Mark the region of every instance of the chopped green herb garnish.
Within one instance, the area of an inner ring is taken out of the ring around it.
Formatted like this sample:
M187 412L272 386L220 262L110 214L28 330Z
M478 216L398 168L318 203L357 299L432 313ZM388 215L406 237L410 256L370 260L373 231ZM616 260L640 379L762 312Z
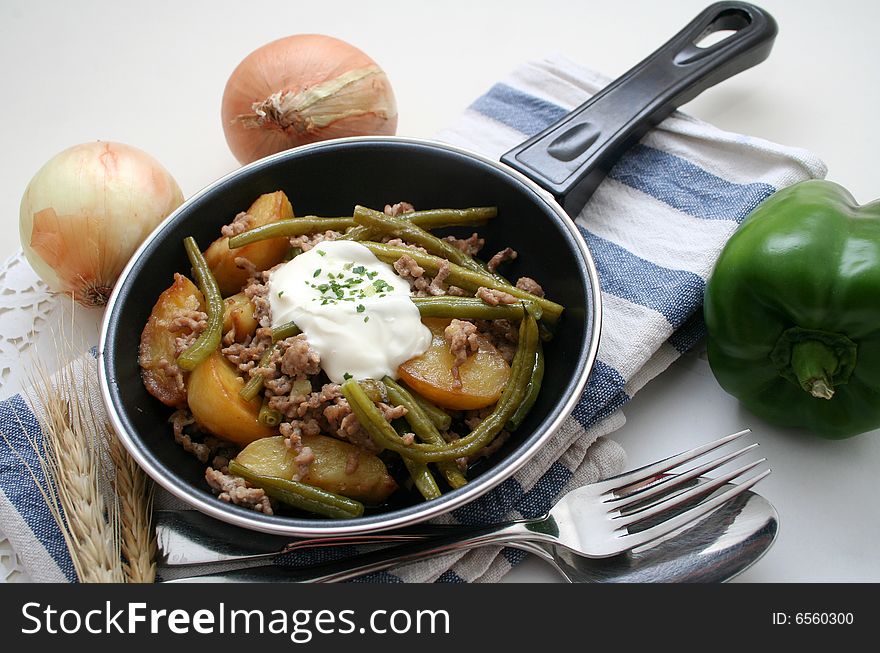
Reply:
M352 375L346 372L343 375L344 380L348 380L352 378L353 378Z
M319 276L321 272L321 269L319 268L315 270L313 274L313 278L315 278Z
M318 249L320 250L316 250L319 255L321 256L325 256L326 254L326 252L322 250Z
M365 311L365 309L364 305L360 304L356 307L356 311L359 313L361 313Z

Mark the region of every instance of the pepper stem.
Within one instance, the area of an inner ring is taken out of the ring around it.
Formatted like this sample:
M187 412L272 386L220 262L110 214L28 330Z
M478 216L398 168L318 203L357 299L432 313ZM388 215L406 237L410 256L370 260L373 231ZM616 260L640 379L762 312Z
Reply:
M791 368L802 388L816 398L830 399L835 395L831 378L838 370L840 363L837 353L830 347L824 343L817 340L807 339L792 345L791 352Z

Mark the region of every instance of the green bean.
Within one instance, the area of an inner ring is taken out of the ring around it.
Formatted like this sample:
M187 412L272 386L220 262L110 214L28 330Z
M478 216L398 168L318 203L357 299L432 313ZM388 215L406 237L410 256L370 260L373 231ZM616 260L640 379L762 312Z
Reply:
M258 414L258 421L262 424L269 427L277 427L281 422L283 417L281 413L278 411L269 407L268 402L265 398Z
M497 216L497 207L472 207L464 209L435 209L423 211L415 211L401 214L397 217L410 222L426 230L436 229L448 227L465 226L477 227L486 224L488 220ZM375 231L369 227L358 225L349 230L342 238L346 240L370 240L374 238Z
M191 236L184 239L184 246L192 266L194 275L205 299L207 315L207 327L186 350L178 356L177 363L180 368L187 371L192 371L218 348L221 342L224 305L222 297L216 281L195 240Z
M419 406L428 418L439 431L444 431L449 429L451 425L451 416L442 409L436 406L413 390L408 388L408 393Z
M239 396L244 400L249 401L255 398L263 389L265 377L261 374L255 372L239 391ZM266 367L270 357L274 351L274 347L269 347L262 355L256 368Z
M350 518L362 516L365 507L359 502L307 484L282 478L259 475L254 473L246 467L234 460L229 463L228 469L230 474L243 478L252 485L262 488L269 496L294 507L313 513L333 518Z
M278 221L252 229L232 237L228 241L229 249L236 249L255 242L271 238L299 236L320 231L348 231L343 238L350 240L359 240L373 231L368 228L357 227L353 217L327 217L307 216ZM425 229L432 229L455 226L481 226L488 220L497 216L497 207L472 207L464 209L437 209L407 213L400 216Z
M272 339L273 343L298 335L302 332L294 322L290 321L272 329Z
M525 301L507 305L503 304L493 306L476 297L461 297L446 295L442 296L418 297L411 298L416 305L422 317L495 320L496 319L506 319L512 321L520 321L527 310L531 310L537 319L541 318L541 309L537 305Z
M487 273L464 268L455 264L446 262L449 267L449 274L446 280L451 284L470 291L476 291L480 286L505 292L515 297L529 301L539 306L542 310L542 319L553 324L558 320L563 311L564 307L545 298L539 297L514 286L499 282ZM392 264L404 255L410 256L420 266L431 274L435 275L445 260L425 253L410 247L403 247L363 240L362 244L372 251L379 259Z
M335 231L343 231L356 225L352 217L332 217L328 218L314 217L303 217L277 221L260 226L229 238L228 245L230 249L236 249L255 242L272 238L297 236L330 230Z
M354 208L354 219L357 224L371 229L379 233L392 235L423 248L429 253L446 259L450 262L465 268L489 274L477 261L448 241L438 238L416 224L399 217L394 217L359 205Z
M527 389L524 398L508 421L505 427L507 431L514 431L519 427L534 404L539 393L544 374L544 361L543 348L539 337Z
M441 208L404 213L399 216L425 229L431 229L458 226L481 226L498 214L497 207L493 206L471 207L461 209L455 209Z
M511 368L510 379L493 411L466 437L441 445L418 443L405 444L356 382L350 380L343 384L342 391L362 427L369 434L376 444L398 453L417 462L435 462L471 456L490 444L500 432L523 400L532 370L530 363L533 359L538 341L537 322L531 314L521 321L518 346Z
M441 491L427 464L417 462L404 458L403 461L412 479L415 486L426 500L434 499L441 496Z
M404 417L417 437L424 443L443 445L445 441L430 418L411 394L389 377L384 377L383 382L386 388L390 401L396 405L402 405L407 409L407 413ZM437 465L450 487L456 489L466 484L467 480L455 462L450 460L438 462Z

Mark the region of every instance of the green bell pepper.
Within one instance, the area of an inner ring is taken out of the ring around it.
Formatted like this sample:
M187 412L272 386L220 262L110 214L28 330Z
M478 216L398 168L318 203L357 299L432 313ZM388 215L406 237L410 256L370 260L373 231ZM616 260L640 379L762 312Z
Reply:
M705 290L704 315L708 333L708 355L713 374L725 390L739 399L748 410L774 424L804 428L831 439L845 438L880 427L880 200L860 207L845 189L829 181L811 180L778 191L754 210L724 247Z

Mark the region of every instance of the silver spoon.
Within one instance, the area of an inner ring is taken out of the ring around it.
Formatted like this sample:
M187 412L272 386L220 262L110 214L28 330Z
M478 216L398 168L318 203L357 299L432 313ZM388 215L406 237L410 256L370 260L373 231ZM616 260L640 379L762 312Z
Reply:
M778 531L778 515L772 505L760 495L748 490L698 521L649 544L611 558L591 559L575 555L559 547L530 543L519 543L512 545L536 555L552 566L565 581L573 583L654 582L724 582L743 572L761 558L772 544ZM310 580L323 574L329 569L357 567L360 555L316 566L294 569L272 566L261 566L176 579L170 582L277 582ZM413 532L392 535L406 540L424 539L426 535L442 533L443 527L420 533ZM230 555L230 540L224 538L222 549L214 558L221 560ZM277 537L275 542L266 542L265 547L276 545L274 549L256 554L261 557L278 556ZM203 547L206 543L203 528L199 538ZM231 527L220 524L220 529L227 530ZM248 544L253 544L253 533Z

